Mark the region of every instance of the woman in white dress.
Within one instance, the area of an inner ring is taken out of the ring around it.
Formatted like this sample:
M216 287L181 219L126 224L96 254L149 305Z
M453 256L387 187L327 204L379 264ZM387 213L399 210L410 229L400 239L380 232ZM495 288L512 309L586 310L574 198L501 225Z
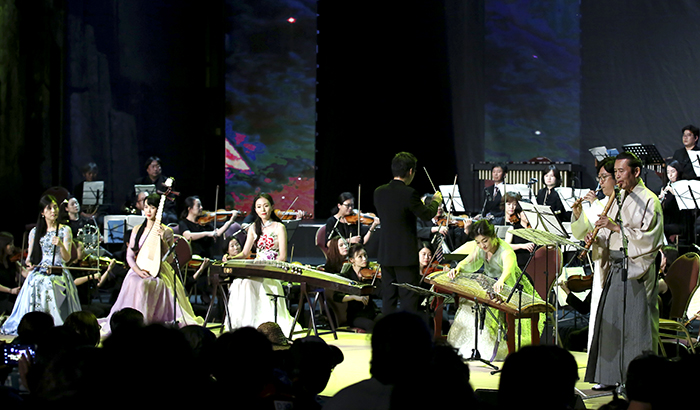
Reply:
M248 326L257 327L261 324L267 322L277 322L284 333L288 335L292 328L293 318L288 311L284 297L274 297L269 295L285 296L281 281L268 278L251 278L247 279L235 279L229 289L229 315L224 322L227 330ZM242 251L230 259L244 259L250 256L255 245L256 251L255 260L286 261L287 255L287 238L285 226L274 212L274 202L269 194L259 193L254 200L254 209L257 216L255 221L248 231L246 241Z
M460 274L475 273L482 265L484 278L482 286L487 286L495 280L490 291L503 295L504 287L511 288L516 282L521 272L518 267L515 253L509 244L497 237L494 226L487 220L481 220L471 225L470 232L474 235L477 248L458 264L456 268L448 273L449 277L458 282ZM508 353L507 344L505 340L506 320L504 312L488 307L486 313L483 317L484 322L483 331L478 332L478 346L479 352L485 359L496 360L503 360ZM454 321L448 333L447 340L463 357L468 358L472 356L472 350L475 346L475 323L473 309L475 305L473 301L463 298L459 298L459 310L456 312ZM530 337L530 319L520 320L522 337L521 346L531 344ZM521 281L524 294L530 295L534 293L533 286L525 275ZM544 320L539 320L539 326L541 332ZM499 336L499 326L503 329ZM516 327L519 325L516 319Z
M65 266L65 262L69 261L71 257L72 241L71 229L66 225L58 224L58 205L54 196L46 195L40 199L40 213L36 227L32 229L29 235L29 246L30 252L27 259L27 266L30 271L14 305L12 313L0 330L1 334L17 335L17 328L23 316L27 313L33 311L43 311L52 315L56 326L61 326L68 315L81 309L77 291L73 278L67 269L57 269L56 266Z

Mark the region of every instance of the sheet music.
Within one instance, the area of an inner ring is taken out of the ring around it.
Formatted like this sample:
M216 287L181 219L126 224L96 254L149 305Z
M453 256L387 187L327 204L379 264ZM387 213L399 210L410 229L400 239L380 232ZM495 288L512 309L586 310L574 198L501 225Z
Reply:
M590 191L590 189L577 189L566 187L556 187L555 190L559 196L563 205L564 205L565 211L570 212L572 211L572 205L577 199L582 197ZM582 204L588 204L585 200Z
M700 209L700 181L696 180L681 180L670 184L676 194L675 196L679 209L683 210L694 209Z

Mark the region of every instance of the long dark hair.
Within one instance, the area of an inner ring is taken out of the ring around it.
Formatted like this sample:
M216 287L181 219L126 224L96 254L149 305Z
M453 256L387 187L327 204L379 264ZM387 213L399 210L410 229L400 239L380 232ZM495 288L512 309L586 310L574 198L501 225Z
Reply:
M331 210L331 214L334 215L338 213L340 209L338 205L339 205L343 204L346 200L351 199L354 201L354 196L349 192L344 192L339 195L337 199L337 203L333 209Z
M190 208L194 206L196 200L200 200L201 201L199 197L197 196L188 196L184 201L184 208L180 215L180 219L186 219L188 215L189 211Z
M343 265L348 257L340 254L338 247L339 247L339 243L342 239L339 237L335 237L329 241L327 254L326 255L325 271L332 273L340 273ZM350 255L349 251L347 255Z
M43 216L43 212L47 206L54 204L58 205L56 198L51 195L45 195L40 199L39 206L39 213L35 230L35 234L30 257L30 260L33 265L38 265L42 259L42 252L40 240L47 232L47 225L44 217ZM60 227L59 220L57 219L56 233L58 236L58 230Z
M256 215L255 224L255 231L258 238L262 235L263 226L262 225L262 221L258 215L255 208L257 202L259 198L264 198L270 203L271 207L271 211L270 219L278 222L282 222L280 218L276 214L274 211L274 201L270 195L266 193L259 193L255 198L253 202L252 208L252 212Z

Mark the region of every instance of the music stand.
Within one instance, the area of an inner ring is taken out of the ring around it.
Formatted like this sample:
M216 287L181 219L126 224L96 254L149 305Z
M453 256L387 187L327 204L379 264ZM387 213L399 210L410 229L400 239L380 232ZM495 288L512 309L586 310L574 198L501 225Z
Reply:
M104 237L106 243L123 243L126 231L126 216L120 215L108 215L104 217L104 232L106 233Z
M548 287L549 282L549 246L553 246L562 247L568 245L580 250L585 249L577 243L569 240L561 235L541 230L530 228L525 229L518 229L510 231L512 234L533 243L538 246L546 246L545 265L545 282ZM555 289L555 312L556 316L555 325L555 335L558 335L558 289ZM546 301L550 295L542 295ZM549 318L545 318L545 330L548 319ZM559 274L559 272L555 272L555 279ZM549 293L549 288L545 290ZM565 231L564 235L568 235ZM523 272L527 269L525 268ZM531 258L534 254L534 251Z
M155 193L156 193L156 188L155 184L135 184L134 187L135 193L135 197L139 197L138 196L141 192L145 192L149 195Z
M586 195L589 191L589 189L576 189L568 187L556 187L555 190L559 196L564 207L566 212L572 212L572 206L575 201L580 198ZM584 204L588 204L588 202L584 202Z
M456 212L460 213L465 212L465 209L460 192L459 191L459 187L454 185L439 185L438 187L443 196L445 203L447 209Z
M104 188L104 181L84 181L83 184L83 197L81 198L81 202L83 206L98 206L103 204Z
M623 145L623 150L634 154L642 161L644 165L658 165L665 164L665 162L658 150L653 144L645 145L638 143Z
M535 229L541 229L548 232L555 232L560 236L566 238L569 236L561 222L553 212L550 206L544 205L525 203L527 202L519 202L519 203L532 227Z
M689 243L694 243L697 237L697 230L695 222L697 219L697 212L700 207L700 181L696 180L681 180L670 184L675 193L676 202L679 210L691 210L693 215L692 220L692 237Z

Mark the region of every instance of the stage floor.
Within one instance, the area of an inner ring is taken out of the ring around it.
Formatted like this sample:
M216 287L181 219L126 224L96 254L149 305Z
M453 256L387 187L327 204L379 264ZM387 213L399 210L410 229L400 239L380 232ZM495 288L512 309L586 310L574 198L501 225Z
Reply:
M369 369L371 356L370 335L345 332L338 332L338 340L334 340L333 335L325 335L321 336L326 342L340 348L344 355L344 361L336 367L326 388L320 395L325 396L332 396L345 387L349 385L370 377ZM498 390L500 374L491 375L492 368L480 362L469 362L471 386L475 389ZM612 394L608 392L602 394L591 390L592 384L580 381L575 385L587 409L596 409L612 400ZM587 354L582 352L572 352L579 366L579 376L581 381L586 372ZM503 362L493 362L498 368L502 367ZM537 397L539 392L533 392L533 397Z

